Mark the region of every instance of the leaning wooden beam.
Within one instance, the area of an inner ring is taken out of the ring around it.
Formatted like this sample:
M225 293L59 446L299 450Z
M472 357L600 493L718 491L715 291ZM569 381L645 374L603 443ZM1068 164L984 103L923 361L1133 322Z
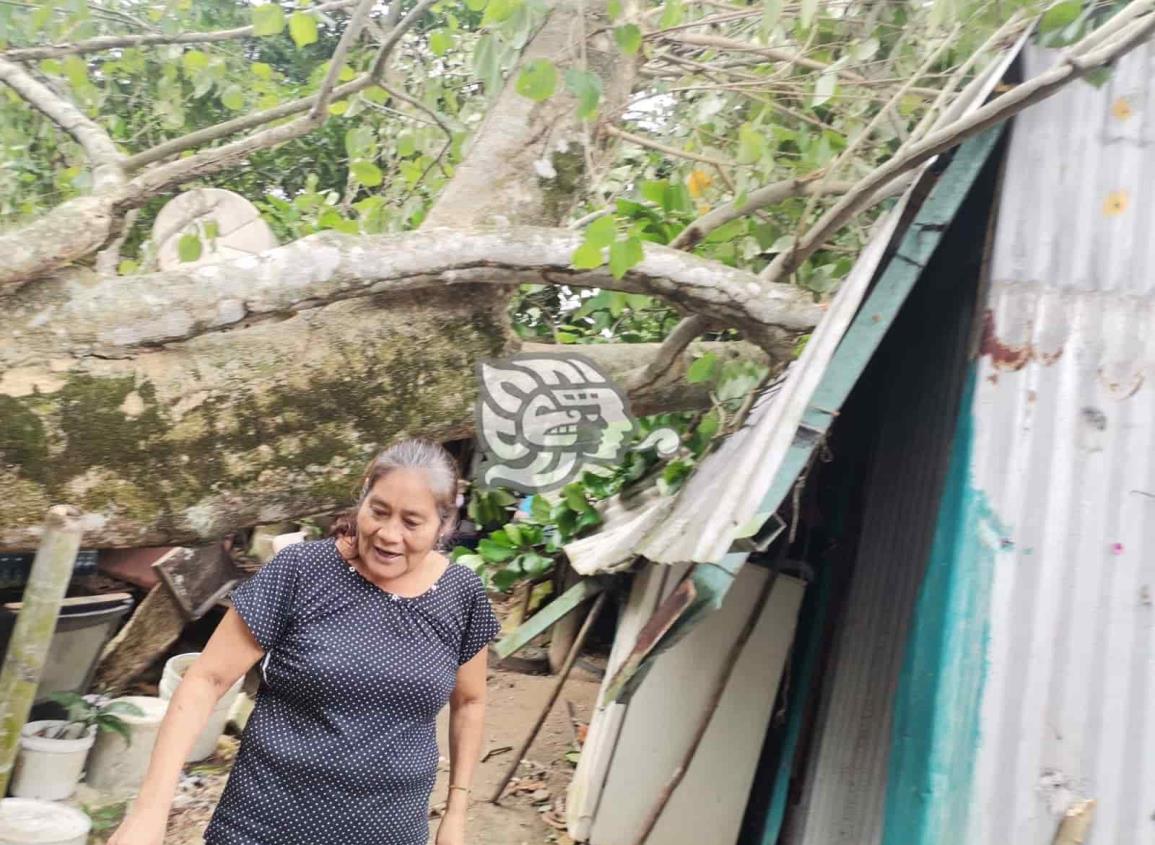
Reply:
M60 607L66 593L81 540L81 530L78 511L66 506L55 506L48 511L40 545L35 557L0 675L0 796L5 795L19 745L21 732L32 706L55 630Z
M494 648L494 653L499 659L504 659L524 647L534 638L568 615L578 607L604 590L604 583L592 578L582 580L567 590L510 634L498 641Z
M505 789L537 735L557 700L589 632L596 621L606 601L607 593L602 591L598 596L572 646L548 700L542 709L530 731L512 758L510 765L495 789L490 800L494 804L498 803Z
M151 590L119 633L108 643L97 665L93 683L99 690L118 690L146 669L179 638L186 621L180 605L164 582Z

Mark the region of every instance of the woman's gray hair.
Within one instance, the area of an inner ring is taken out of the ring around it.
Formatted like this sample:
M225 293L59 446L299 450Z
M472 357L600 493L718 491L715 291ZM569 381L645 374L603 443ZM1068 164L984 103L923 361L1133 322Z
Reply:
M456 525L458 509L459 472L456 460L440 443L424 438L409 438L394 443L373 458L365 472L356 503L352 509L335 524L333 533L343 533L355 525L356 513L377 481L397 469L418 469L425 473L438 510L439 520L439 545L445 546Z

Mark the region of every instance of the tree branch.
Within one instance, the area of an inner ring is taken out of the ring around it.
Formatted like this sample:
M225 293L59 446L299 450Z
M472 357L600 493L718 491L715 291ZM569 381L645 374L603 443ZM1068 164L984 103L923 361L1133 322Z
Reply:
M653 385L671 369L682 354L694 340L709 328L710 323L707 317L701 314L695 314L682 319L662 342L653 360L647 365L631 371L621 382L627 393L645 389Z
M75 139L91 161L94 189L98 192L106 191L124 183L124 159L107 132L69 101L35 78L21 66L4 58L0 58L0 80L9 86L23 99Z
M214 125L159 144L154 147L131 156L125 162L126 169L130 172L231 135L312 110L320 98L318 93L276 106L267 110ZM334 101L349 97L372 86L377 82L376 69L378 65L382 67L402 34L410 28L427 8L433 4L430 0L422 0L391 32L379 49L373 70L332 89L330 99Z
M16 48L0 51L0 57L13 61L26 62L72 55L80 55L116 49L126 49L153 46L223 42L252 36L254 28L250 25L226 30L178 34L112 35L100 36L70 44L49 45L38 47ZM307 7L300 10L310 13L318 13L336 10L353 5L358 0L336 0L314 7Z
M606 133L626 141L676 157L726 168L734 166L733 162L705 155L679 149L661 142L636 135L613 125L606 125L602 130Z
M760 274L764 281L779 282L809 257L839 229L865 207L876 190L931 158L952 148L968 138L1004 121L1031 105L1051 96L1072 81L1114 61L1149 39L1155 28L1155 14L1149 14L1155 0L1134 0L1132 6L1142 6L1146 16L1134 12L1135 20L1120 28L1115 36L1096 48L1085 52L1079 43L1053 68L997 97L967 116L954 121L934 131L860 180L799 239L795 250L782 253Z
M139 175L128 184L127 204L135 205L176 184L219 171L240 163L256 151L273 147L314 131L327 120L327 112L316 107L325 100L326 94L324 87L313 99L315 104L308 115L283 125L263 130L231 143L205 150L192 156L153 168ZM437 0L421 0L393 29L378 51L373 70L361 79L367 79L366 87L374 82L403 34L415 25L418 21ZM339 66L338 58L348 49L349 43L344 34L335 51L331 69ZM358 21L356 15L349 25L364 26L364 15ZM369 2L362 7L367 15Z
M115 357L137 349L180 342L343 300L467 285L561 284L658 295L691 313L743 329L752 340L767 336L769 327L799 332L815 327L822 312L806 291L791 285L764 285L751 273L656 244L646 244L644 259L621 279L614 279L606 267L578 271L569 266L572 253L582 243L582 233L569 230L514 226L476 229L431 229L392 235L347 235L330 232L313 235L254 257L183 269L83 283L63 278L43 281L25 307L9 320L11 343L0 339L0 370L50 352L65 354L56 326L72 325L69 340L75 350ZM56 302L52 325L37 323L38 303ZM158 321L155 303L155 290L165 290L166 315ZM69 291L60 297L60 285Z
M342 34L331 58L328 71L310 111L310 116L314 121L324 119L331 95L344 65L345 57L363 29L376 0L360 0Z

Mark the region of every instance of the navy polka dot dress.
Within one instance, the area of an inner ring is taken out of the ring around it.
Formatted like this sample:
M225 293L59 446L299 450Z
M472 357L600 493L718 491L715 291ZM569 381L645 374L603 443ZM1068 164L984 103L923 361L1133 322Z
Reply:
M330 538L288 546L231 594L234 606L267 654L261 664L263 681L228 782L206 832L205 841L214 845L425 845L428 838L428 805L438 765L435 719L454 689L457 669L494 638L500 628L478 576L462 565L451 564L435 585L421 596L406 599L384 591L347 564Z

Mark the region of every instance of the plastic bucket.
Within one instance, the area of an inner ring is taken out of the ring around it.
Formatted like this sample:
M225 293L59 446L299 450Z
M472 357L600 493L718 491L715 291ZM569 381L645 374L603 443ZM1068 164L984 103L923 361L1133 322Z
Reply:
M82 812L66 805L17 797L0 800L0 845L86 845L92 821Z
M167 701L152 696L128 696L114 700L136 705L143 711L143 715L117 714L125 724L131 737L131 744L116 732L100 731L91 754L86 779L87 784L96 789L113 793L135 791L143 781L163 718L167 708Z
M46 727L65 725L63 720L41 720L27 723L21 731L20 746L11 781L12 796L25 799L63 800L72 796L80 780L89 752L96 740L96 729L93 725L85 736L75 739L51 739L32 735Z
M229 714L243 683L243 675L221 698L214 707L204 728L193 745L185 762L195 762L206 759L214 753L229 718ZM165 700L170 700L174 694L184 673L200 655L200 653L188 653L175 656L166 662L159 687L159 696Z

